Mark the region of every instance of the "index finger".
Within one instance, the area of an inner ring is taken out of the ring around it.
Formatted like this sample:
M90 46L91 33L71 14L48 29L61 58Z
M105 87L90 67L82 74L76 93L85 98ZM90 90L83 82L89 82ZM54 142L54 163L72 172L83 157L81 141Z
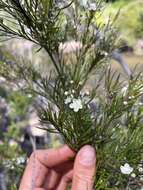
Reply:
M37 152L36 154L37 158L40 162L41 163L47 167L49 167L49 168L57 165L70 160L75 156L75 152L72 150L66 145L62 147L57 149L40 150L36 151Z
M31 190L33 187L33 189L36 187L41 187L44 182L45 179L48 172L48 168L52 168L52 167L67 161L74 157L75 155L75 153L66 145L61 148L55 149L41 150L37 150L33 152L30 158L27 166L24 173L19 190Z

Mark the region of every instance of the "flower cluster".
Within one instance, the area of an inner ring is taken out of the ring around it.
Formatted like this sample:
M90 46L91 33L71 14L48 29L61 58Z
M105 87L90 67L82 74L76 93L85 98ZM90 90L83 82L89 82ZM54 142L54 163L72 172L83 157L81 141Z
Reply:
M138 166L138 170L141 183L142 181L143 183L143 164L141 162Z
M9 169L14 170L16 166L21 166L25 164L26 160L24 156L19 156L21 157L14 158L11 160L5 160L4 163L5 167Z
M82 102L81 99L72 99L72 101L69 106L70 108L74 110L74 112L78 112L79 110L83 108Z
M65 99L65 104L69 106L69 108L73 110L75 112L77 112L82 109L85 104L87 104L90 98L89 97L89 92L87 91L79 93L81 94L77 97L76 98L75 91L74 89L68 91L67 92L66 90L64 94L66 98Z
M143 182L143 165L141 164L139 164L136 171L137 173L132 172L134 171L134 168L132 167L127 163L125 163L125 164L120 166L121 173L126 175L130 175L132 178L136 178L138 176L139 181Z

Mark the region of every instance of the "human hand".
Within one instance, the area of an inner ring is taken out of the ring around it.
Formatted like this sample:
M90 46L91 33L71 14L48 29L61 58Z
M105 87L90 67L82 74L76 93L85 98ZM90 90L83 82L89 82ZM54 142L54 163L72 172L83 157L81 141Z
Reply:
M40 150L36 150L31 156L29 160L22 179L19 190L66 190L68 186L71 182L72 180L72 190L92 190L93 188L93 179L95 175L95 164L96 162L95 151L91 146L87 145L82 148L81 149L77 154L77 155L66 145L61 148L57 149Z

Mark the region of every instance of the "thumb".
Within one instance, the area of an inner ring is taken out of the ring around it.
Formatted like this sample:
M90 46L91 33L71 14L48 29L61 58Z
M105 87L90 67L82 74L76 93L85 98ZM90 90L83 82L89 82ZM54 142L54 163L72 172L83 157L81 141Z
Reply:
M74 167L73 179L72 186L72 190L92 190L93 188L93 179L95 175L96 163L96 157L94 148L88 145L87 145L82 148L81 149L78 153L75 160Z

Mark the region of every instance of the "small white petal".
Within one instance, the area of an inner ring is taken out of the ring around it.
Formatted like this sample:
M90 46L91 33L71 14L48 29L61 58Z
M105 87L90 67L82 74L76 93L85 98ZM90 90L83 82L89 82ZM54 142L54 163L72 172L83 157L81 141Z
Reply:
M74 108L74 104L72 103L68 106L72 109Z
M79 110L78 106L77 108L76 106L74 109L74 112L78 112Z
M71 97L67 97L65 100L65 104L68 104L72 101Z

